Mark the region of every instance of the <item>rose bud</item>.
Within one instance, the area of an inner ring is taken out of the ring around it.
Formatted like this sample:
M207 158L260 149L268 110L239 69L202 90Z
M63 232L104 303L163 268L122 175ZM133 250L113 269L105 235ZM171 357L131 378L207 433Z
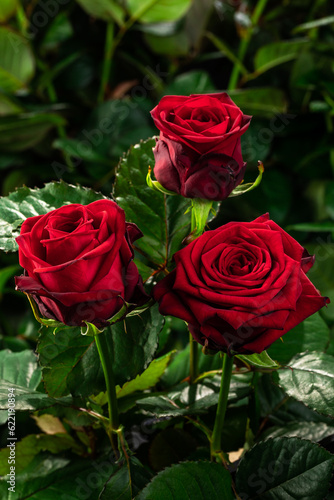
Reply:
M155 162L154 173L157 180L164 188L190 198L201 198L219 201L228 197L231 192L243 179L246 166L242 158L240 137L248 128L251 117L243 114L226 93L183 96L165 96L151 112L155 124L160 131L160 137L154 150Z
M266 214L249 223L231 222L214 230L206 232L174 255L176 267L171 273L156 285L153 291L154 298L158 301L161 314L175 316L186 321L195 340L209 349L233 353L260 353L269 347L272 343L329 302L328 298L322 296L306 276L307 271L312 267L314 260L301 245L274 222Z
M98 327L106 326L109 319L122 309L125 301L129 303L143 304L148 298L143 288L142 281L137 268L133 261L133 251L131 243L143 235L135 225L126 222L124 211L112 200L98 200L86 206L78 204L67 205L46 214L26 219L16 240L19 247L19 261L25 272L23 276L15 277L17 289L32 296L37 304L42 316L59 321L67 325L83 326L84 321L92 323Z

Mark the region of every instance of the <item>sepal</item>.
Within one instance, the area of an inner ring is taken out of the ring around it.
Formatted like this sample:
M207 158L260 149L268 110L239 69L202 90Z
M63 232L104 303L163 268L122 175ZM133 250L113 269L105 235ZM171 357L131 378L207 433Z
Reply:
M24 292L28 299L34 315L35 319L41 324L47 327L51 327L55 329L58 328L63 328L67 326L63 324L63 323L56 320L46 318L42 318L39 313L39 309L38 309L37 305L30 294Z
M148 309L154 304L154 300L151 298L149 301L142 305L137 307L129 312L126 316L129 317L134 316L140 314ZM127 304L128 307L132 305L133 304Z
M104 327L102 330L98 329L95 325L89 322L85 321L84 322L86 326L86 330L84 326L81 327L81 335L94 337L99 334L103 333L104 329Z
M252 183L241 184L234 189L229 196L229 197L233 197L241 195L256 188L260 183L262 179L264 168L263 164L260 160L258 163L258 167L259 173L255 181Z
M174 195L178 194L172 191L168 190L161 185L158 181L154 180L152 180L151 175L152 170L151 167L149 167L148 172L146 179L147 185L151 188L161 192L168 195Z

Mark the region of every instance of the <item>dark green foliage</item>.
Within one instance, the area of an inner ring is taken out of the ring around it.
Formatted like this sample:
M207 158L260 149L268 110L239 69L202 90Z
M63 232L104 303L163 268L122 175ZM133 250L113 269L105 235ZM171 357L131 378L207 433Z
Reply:
M1 179L0 224L0 310L0 458L0 498L8 497L7 469L8 389L15 389L16 421L18 435L16 489L9 498L45 500L152 499L230 500L237 498L279 500L292 499L327 500L333 466L334 367L334 151L333 18L330 1L262 2L222 2L210 0L93 0L21 0L0 0L0 163ZM119 397L120 418L130 449L117 461L105 434L106 388L95 343L76 329L40 329L23 294L14 291L13 275L21 273L17 260L15 239L25 218L42 214L68 203L88 204L103 197L114 198L125 211L127 220L136 223L145 236L135 242L135 261L148 289L174 267L172 257L190 231L189 200L152 190L146 183L147 168L154 166L155 127L149 113L163 95L226 91L243 111L254 116L249 129L242 139L243 156L247 164L245 184L256 179L258 159L266 167L260 187L244 195L224 201L210 228L234 220L249 221L265 212L317 257L308 277L333 302L276 341L265 354L238 357L232 377L221 447L226 451L244 450L235 476L219 463L209 462L209 440L219 394L221 357L199 354L199 379L189 387L189 351L187 327L179 320L163 320L156 307L115 324L108 338Z

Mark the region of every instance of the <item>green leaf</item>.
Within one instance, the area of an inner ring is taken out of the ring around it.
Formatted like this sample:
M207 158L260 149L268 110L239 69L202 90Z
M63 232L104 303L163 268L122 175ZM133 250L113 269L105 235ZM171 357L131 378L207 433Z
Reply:
M0 94L0 117L8 115L14 115L19 113L23 111L23 108L18 105L17 103L10 99L5 95L1 93Z
M37 364L37 357L32 351L26 350L14 353L7 350L2 350L0 353L0 380L15 384L15 385L33 390L37 388L41 380L41 371Z
M190 411L189 408L185 408L182 404L174 402L175 394L173 394L173 400L168 393L168 395L152 396L145 397L144 399L137 399L136 402L137 407L155 416L160 417L175 417L195 413ZM204 411L200 411L196 413L202 413ZM218 401L218 394L217 399L216 404Z
M119 322L112 326L111 330L112 338L111 348L113 349L113 357L114 361L113 368L117 384L122 385L127 381L133 379L147 368L153 358L158 346L158 336L164 325L164 318L159 312L157 304L137 316L128 317L123 321Z
M278 375L276 371L271 374L263 374L258 382L258 390L261 412L262 417L266 419L274 425L284 427L290 423L303 422L318 422L325 423L329 425L333 425L333 419L329 417L316 412L295 399L290 397L277 385L278 381Z
M330 331L330 338L329 342L326 347L325 352L330 355L333 355L334 357L334 329L332 326L332 329Z
M232 500L235 498L232 492L231 481L231 477L227 470L221 465L216 463L202 461L204 462L184 462L165 469L154 477L152 481L145 487L137 497L137 500L154 500L158 499L171 500L175 499L190 500L206 500L209 498L212 500Z
M301 422L292 422L288 423L282 427L270 427L267 432L261 435L261 440L270 438L287 437L297 437L315 442L318 442L325 438L334 434L334 423L330 425L323 422L307 422L303 421Z
M260 499L271 500L300 499L317 500L325 497L329 488L334 459L329 452L312 442L295 438L278 438L259 443L246 453L239 466L236 477L237 491L240 497L250 500Z
M163 385L168 387L173 386L185 379L189 376L189 343L186 348L178 352L173 358L162 378ZM209 372L213 370L220 370L222 366L221 357L218 355L211 356L203 354L202 350L200 350L198 345L199 355L199 373L201 374ZM175 319L173 319L174 325L175 323ZM181 322L182 326L185 324ZM184 334L186 334L185 330Z
M26 467L25 471L16 475L15 489L15 493L11 493L10 500L20 500L29 497L34 493L41 490L44 496L39 496L38 499L45 498L45 489L54 482L56 477L60 477L63 472L63 468L71 462L69 458L55 457L50 454L42 454L35 457L30 464ZM0 478L0 494L2 498L8 498L8 490L7 475ZM54 500L54 497L49 496L49 500ZM38 497L34 495L35 500ZM57 499L61 498L59 494Z
M58 454L65 450L71 449L74 451L83 453L83 448L68 434L63 433L53 434L54 435L41 434L25 436L21 441L16 442L15 447L15 470L16 474L22 472L32 461L36 455L42 451L49 451L54 454ZM11 450L7 447L0 450L0 475L4 475L8 474L8 462L10 451Z
M152 361L146 370L140 375L139 375L134 379L127 382L120 388L119 384L116 388L117 396L120 399L132 394L137 391L144 391L154 386L158 382L165 371L175 351L171 351L166 355ZM125 401L119 401L119 412L124 412L136 405L136 399L140 396L133 395L131 398L126 398ZM107 403L107 393L104 392L93 398L96 403L101 406Z
M334 181L325 181L325 199L324 199L326 210L330 218L334 219ZM332 225L334 226L334 224L332 221Z
M89 157L98 156L101 164L99 169L96 168L96 164L92 165L89 171L93 177L99 180L106 175L106 159L111 159L108 170L114 171L114 166L124 154L129 149L131 145L136 144L143 138L152 136L156 130L150 118L149 111L152 104L142 100L118 99L113 99L105 102L94 108L85 125L72 144L74 155L85 159L88 164ZM154 86L157 84L150 76L149 80ZM144 66L144 76L147 76L147 71ZM101 162L102 156L104 159L104 166Z
M271 118L279 113L286 113L286 101L284 93L279 89L272 87L266 87L264 88L251 88L240 90L229 91L229 95L238 107L242 109L244 113L251 115L260 116Z
M315 262L312 268L308 272L308 277L319 291L320 290L323 296L334 297L334 286L332 278L334 274L334 244L327 243L320 236L317 240L317 244L313 245L307 245L308 250L311 254L315 253ZM321 315L326 319L333 321L334 319L334 300L331 300L331 303L321 310Z
M296 40L282 41L264 45L256 53L254 61L256 75L261 74L276 66L295 59L303 49L308 47L309 43L309 39Z
M160 417L188 415L206 413L209 407L216 405L218 403L221 375L216 375L200 381L190 386L186 383L180 385L173 391L157 396L153 395L137 400L137 406L152 414ZM236 402L248 396L249 392L249 381L244 379L242 375L232 376L229 392L229 403Z
M143 23L148 23L171 22L176 20L183 16L191 5L191 0L145 0L139 3L137 0L127 0L127 6L131 16Z
M260 354L242 355L236 355L236 359L237 358L243 361L248 365L264 369L275 369L279 368L279 365L272 359L271 358L267 352L268 351L264 351Z
M66 11L60 11L50 23L47 28L47 31L40 45L40 49L43 54L48 51L57 50L58 46L63 42L71 38L74 34L74 30L71 23ZM55 68L60 65L52 65L52 69L47 70L42 74L43 81L46 75L54 74ZM61 64L63 68L64 60L62 60L60 64Z
M26 388L13 384L13 382L9 382L2 380L0 383L0 409L3 410L8 409L8 395L9 389L14 389L15 397L15 411L21 411L30 410L34 411L40 409L48 408L57 404L67 406L73 403L73 399L68 397L59 399L50 398L47 394L28 388Z
M135 263L138 269L139 273L142 277L144 282L151 276L152 276L155 271L155 269L153 266L149 266L145 264L140 260L139 261L138 256L136 256L134 260Z
M94 338L81 335L80 328L71 328L58 331L54 334L50 328L42 327L40 333L38 345L39 360L42 367L44 385L47 392L51 397L61 397L70 394L87 396L94 393L99 392L104 389L104 382L103 375Z
M287 226L286 230L289 231L293 230L297 231L314 232L334 232L334 222L328 222L312 222L300 223Z
M18 500L32 498L35 500L76 500L80 499L91 500L97 500L111 474L113 474L117 468L114 455L111 451L109 455L105 455L98 459L90 460L89 458L72 460L68 458L57 457L47 453L39 453L24 470L16 475L15 494L11 494L11 500ZM0 492L1 498L7 498L8 488L7 477L0 478Z
M69 394L76 396L89 396L105 390L104 378L94 338L90 336L83 336L79 328L69 328L58 331L54 334L50 328L42 327L38 345L39 360L43 370L43 379L46 391L52 397L60 397ZM130 317L113 325L111 329L107 329L105 333L109 348L113 355L113 369L117 385L121 385L128 380L133 379L145 369L153 359L158 343L158 336L163 326L164 318L158 311L157 304L151 308L136 316Z
M210 77L208 73L202 70L198 70L196 71L191 71L181 74L177 76L165 87L164 91L164 95L188 95L191 88L191 93L196 94L204 93L215 92L215 86Z
M52 145L55 149L59 149L65 153L76 158L80 158L87 162L98 163L105 167L109 167L110 169L111 164L110 159L106 158L105 156L98 153L95 148L83 145L83 141L78 139L63 138L59 138L54 141Z
M196 451L196 440L194 436L193 437L187 429L175 427L167 427L154 436L152 442L150 443L149 458L150 464L154 471L159 471L174 464L184 461ZM207 459L209 456L209 452L206 457Z
M127 465L126 463L108 480L102 493L99 497L102 500L110 500L111 498L121 500L132 500L149 481L152 476L149 471L145 468L143 466L136 457L130 457Z
M14 239L20 234L19 227L26 218L43 214L67 204L72 203L87 204L100 199L105 198L101 193L97 193L90 189L84 187L71 185L62 181L60 182L53 182L46 184L44 188L38 189L33 189L26 187L21 187L6 197L0 198L0 249L7 251L17 251L17 245Z
M164 36L147 33L145 33L144 38L146 43L154 53L161 55L166 55L170 57L185 57L189 53L190 47L190 41L185 30L181 30L176 33L168 36ZM155 26L160 26L161 23L159 23ZM153 26L149 24L148 26Z
M18 5L18 0L2 0L0 6L0 23L4 23L14 15L17 9Z
M0 150L4 152L13 152L22 151L37 145L53 127L65 125L66 121L62 116L54 113L27 113L25 114L17 114L14 116L8 116L0 118Z
M276 409L280 407L283 403L283 400L287 397L283 390L276 385L273 380L273 373L267 374L263 374L258 381L257 388L258 386L258 394L260 405L261 415L265 418L274 413ZM276 376L276 371L274 373Z
M0 27L0 89L5 92L14 93L19 90L25 88L34 75L35 69L35 62L34 57L27 39L8 28L4 27Z
M120 398L132 393L136 391L143 391L152 387L155 386L165 371L175 351L172 351L167 354L159 358L152 361L148 367L142 374L137 376L135 379L125 383L121 388L118 385L117 390L117 397Z
M149 139L135 146L131 147L129 151L120 162L116 175L114 190L114 195L117 202L125 211L127 221L136 223L144 235L135 245L156 266L164 265L171 260L174 253L179 250L184 237L189 233L190 217L185 213L190 201L180 196L165 196L161 192L152 190L146 183L146 178L149 166L154 166L154 158L152 149L155 145L155 139Z
M279 384L289 395L302 402L314 410L325 415L334 416L334 402L333 398L334 384L334 358L328 354L320 353L309 353L298 355L292 359L288 368L279 371Z
M333 16L329 16L312 21L296 26L292 31L293 34L298 33L302 31L306 31L323 26L334 23L334 16L332 15Z
M305 320L287 333L280 339L273 343L268 350L270 356L281 364L288 364L292 357L302 352L309 351L325 351L327 345L329 341L329 329L326 323L321 317L319 313L316 313Z
M189 376L189 369L190 367L189 362L190 348L189 350L189 343L186 348L176 353L171 362L167 368L163 376L162 375L162 380L164 387L170 387L176 385L185 379ZM221 368L221 360L215 368Z
M89 15L96 18L101 19L108 22L115 21L121 27L124 23L125 12L117 1L111 0L95 0L92 3L91 0L76 0L79 4L85 11Z

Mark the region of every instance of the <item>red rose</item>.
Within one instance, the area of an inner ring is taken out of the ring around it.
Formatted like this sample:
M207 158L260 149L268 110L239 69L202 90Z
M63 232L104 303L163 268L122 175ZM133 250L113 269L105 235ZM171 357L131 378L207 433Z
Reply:
M151 112L152 116L157 127L161 132L160 137L154 150L155 162L154 172L157 179L165 188L190 198L203 198L213 200L224 200L242 180L244 175L246 164L242 160L240 137L248 128L251 117L243 114L226 93L216 94L181 96L165 96Z
M314 260L301 245L270 219L267 214L249 223L232 222L212 231L208 231L175 254L176 269L154 287L154 297L159 303L160 313L178 317L188 322L190 331L196 340L210 349L242 353L259 353L266 349L276 340L330 301L327 297L322 297L307 277L305 273L312 267Z
M83 325L83 321L88 321L100 327L106 325L106 321L118 312L124 304L124 300L128 302L143 303L146 297L137 268L133 261L132 242L142 235L136 225L125 222L124 212L115 202L108 200L99 200L86 206L75 204L67 205L43 215L29 218L23 223L20 235L17 239L20 265L25 269L25 276L16 277L16 288L33 296L39 307L41 313L44 317L54 319L69 325Z

